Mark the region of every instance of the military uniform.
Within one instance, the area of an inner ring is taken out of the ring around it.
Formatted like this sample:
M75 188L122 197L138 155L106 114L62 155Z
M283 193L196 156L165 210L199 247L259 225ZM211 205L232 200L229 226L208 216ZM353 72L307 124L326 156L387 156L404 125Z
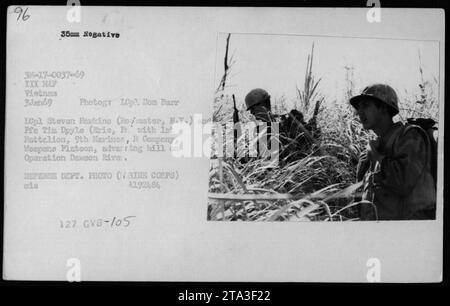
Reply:
M384 156L381 160L371 164L363 178L363 195L362 199L372 202L376 207L379 220L394 220L427 219L431 218L435 208L436 196L433 178L430 171L430 147L419 128L420 127L408 128L399 121L384 135L379 138L379 152ZM361 208L361 220L375 220L375 212L372 205L364 204ZM367 162L361 158L360 167L362 163Z
M370 204L361 204L360 214L361 220L403 220L434 219L436 200L436 192L434 179L431 173L431 145L425 131L418 126L404 124L398 122L393 124L390 128L377 138L378 148L375 149L382 155L374 162L370 162L366 153L361 156L357 169L357 180L363 180L363 192L362 199L373 203L377 210ZM390 107L389 111L392 117L399 112L396 93L391 87L381 84L366 87L361 95L352 98L350 102L354 107L358 108L358 99L365 96L376 98Z
M314 118L307 122L304 121L303 116L298 110L291 110L290 113L282 116L280 122L280 135L282 147L280 154L280 159L286 164L303 158L309 154L314 143L314 141L320 137L319 131L317 128ZM307 132L309 136L305 135Z
M298 160L304 157L309 153L314 141L314 137L318 138L319 135L314 118L307 123L304 121L303 114L296 110L291 110L288 114L275 116L270 113L270 95L263 89L257 88L252 90L246 95L245 99L247 110L251 110L256 119L267 124L267 134L269 138L276 137L279 145L279 160L282 165ZM265 104L264 108L257 112L254 108ZM273 123L277 123L279 128L275 131L273 128ZM261 129L257 129L258 134Z

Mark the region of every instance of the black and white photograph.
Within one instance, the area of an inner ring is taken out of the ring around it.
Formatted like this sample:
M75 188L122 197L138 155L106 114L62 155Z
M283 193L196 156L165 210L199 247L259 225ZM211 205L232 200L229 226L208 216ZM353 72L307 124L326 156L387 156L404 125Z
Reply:
M212 156L211 163L208 220L219 221L329 221L434 220L436 209L437 164L439 108L439 42L431 40L380 39L357 37L321 37L294 35L222 33L218 36L218 44L216 72L216 78L219 82L214 103L214 115L217 144L223 150Z

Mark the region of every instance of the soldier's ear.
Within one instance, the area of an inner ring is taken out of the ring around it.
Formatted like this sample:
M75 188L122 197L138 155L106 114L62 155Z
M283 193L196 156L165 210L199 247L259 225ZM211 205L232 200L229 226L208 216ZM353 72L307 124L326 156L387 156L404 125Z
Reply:
M382 108L383 106L384 112L386 112L391 118L393 115L391 109L387 105L383 103L382 106L383 104Z

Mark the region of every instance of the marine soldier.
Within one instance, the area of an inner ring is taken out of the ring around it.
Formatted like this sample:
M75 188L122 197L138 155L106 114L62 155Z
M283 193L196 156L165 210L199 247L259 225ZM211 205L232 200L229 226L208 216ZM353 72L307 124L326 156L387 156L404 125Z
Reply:
M312 145L319 135L315 120L315 115L307 124L304 120L303 114L297 110L292 110L287 114L281 116L272 114L270 96L266 90L258 88L252 90L246 95L245 100L247 110L250 111L257 121L268 123L276 122L279 123L279 136L281 146L280 151L280 163L285 164L297 160L309 154Z
M418 126L404 124L400 122L393 123L393 117L399 113L397 94L393 88L384 84L375 84L365 88L360 95L355 96L350 99L350 103L356 110L364 129L371 130L376 134L377 138L370 141L366 150L360 158L357 170L357 180L363 180L363 199L371 202L375 205L376 211L370 204L363 204L360 211L362 220L375 220L377 216L379 220L401 220L434 219L436 200L436 193L433 176L431 172L430 159L431 152L430 143L425 131Z

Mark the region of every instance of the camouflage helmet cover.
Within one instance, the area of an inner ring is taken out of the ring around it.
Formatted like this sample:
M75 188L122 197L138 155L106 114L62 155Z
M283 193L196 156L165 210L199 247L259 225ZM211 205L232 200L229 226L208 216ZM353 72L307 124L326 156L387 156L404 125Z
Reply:
M368 86L364 89L360 95L355 96L350 99L350 103L353 107L357 109L358 105L362 98L367 97L375 98L375 99L384 103L389 107L391 111L391 115L394 116L399 113L398 100L397 94L393 88L388 85L384 84L375 84Z
M252 90L246 95L245 100L246 105L247 109L248 110L255 105L259 104L265 101L270 99L270 96L266 90L258 88Z

